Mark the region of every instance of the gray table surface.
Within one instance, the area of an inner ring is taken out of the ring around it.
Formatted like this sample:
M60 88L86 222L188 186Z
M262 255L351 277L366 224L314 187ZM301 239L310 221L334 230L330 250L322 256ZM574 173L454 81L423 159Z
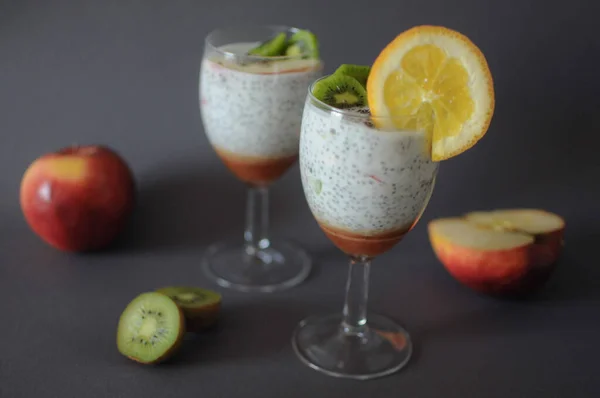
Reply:
M600 397L600 306L598 252L598 165L599 104L597 18L599 6L592 1L538 1L422 0L347 2L254 0L250 1L0 1L0 249L0 397L38 397L309 397ZM305 315L340 311L347 268L343 257L321 233L309 212L301 190L297 166L272 188L272 233L299 241L315 258L314 273L303 285L285 292L267 295L224 292L223 322L219 330L186 342L185 348L173 362L155 367L138 366L117 353L115 338L117 320L124 306L138 293L164 285L188 283L214 288L198 268L203 248L216 239L240 236L243 222L244 187L223 168L203 135L197 101L197 76L204 36L213 28L242 22L283 23L311 28L319 35L328 72L341 63L371 63L386 43L403 30L417 24L443 24L468 34L485 52L495 79L497 102L496 115L487 136L473 150L442 164L436 190L421 223L399 246L375 261L370 308L398 319L412 332L417 352L406 369L390 377L366 382L333 379L311 370L297 360L289 343L292 330ZM37 155L73 143L103 143L115 147L128 160L139 182L140 199L130 226L113 250L93 255L65 255L43 244L25 224L18 203L18 187L25 168ZM434 258L426 237L426 224L431 218L459 214L470 210L512 206L545 208L563 215L567 219L566 248L558 270L543 293L525 302L501 301L476 295L455 282Z

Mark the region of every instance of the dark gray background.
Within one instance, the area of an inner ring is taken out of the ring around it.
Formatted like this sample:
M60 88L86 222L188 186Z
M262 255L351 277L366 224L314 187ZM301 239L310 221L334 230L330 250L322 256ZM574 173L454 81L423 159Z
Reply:
M166 1L0 1L0 299L0 397L308 397L597 397L600 393L598 371L600 324L598 245L598 209L599 144L598 21L600 7L594 1L370 0L362 2L310 0ZM370 307L402 321L416 339L416 354L404 372L382 379L362 383L329 378L304 366L295 357L289 342L293 328L306 315L341 310L346 269L344 257L325 239L307 209L296 167L272 188L272 234L285 235L302 243L315 257L314 273L306 283L292 290L267 296L226 291L221 329L188 342L175 361L156 367L142 367L118 355L115 340L117 320L125 305L140 292L171 284L192 283L212 288L198 267L204 247L214 240L241 235L245 188L227 173L210 148L202 130L197 101L197 77L204 36L215 27L244 22L289 24L312 29L319 35L328 73L341 63L371 63L382 48L402 30L418 24L442 24L466 33L484 50L494 75L497 99L496 113L487 136L474 149L441 165L438 184L422 221L404 242L375 262ZM37 156L72 143L104 143L120 151L132 167L140 184L140 200L131 224L113 250L93 255L65 255L43 244L25 225L18 203L18 187L24 170ZM558 270L545 291L526 302L499 301L474 294L451 279L432 255L425 231L428 220L473 210L515 206L544 208L562 214L567 220L566 249Z

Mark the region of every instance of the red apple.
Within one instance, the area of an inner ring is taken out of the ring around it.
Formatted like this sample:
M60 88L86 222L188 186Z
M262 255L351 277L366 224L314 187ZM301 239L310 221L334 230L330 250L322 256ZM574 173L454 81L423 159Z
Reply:
M34 161L27 169L22 178L20 190L20 205L26 220L34 232L50 245L60 250L72 252L81 252L101 249L109 245L116 237L124 225L133 208L135 193L135 183L131 170L123 159L113 150L107 147L89 145L67 147L56 152L43 155Z
M471 212L462 217L437 219L430 222L428 228L430 242L437 257L452 276L465 285L479 292L497 295L520 295L528 293L542 286L554 270L562 249L565 224L562 218L555 214L538 209L508 209L485 212Z

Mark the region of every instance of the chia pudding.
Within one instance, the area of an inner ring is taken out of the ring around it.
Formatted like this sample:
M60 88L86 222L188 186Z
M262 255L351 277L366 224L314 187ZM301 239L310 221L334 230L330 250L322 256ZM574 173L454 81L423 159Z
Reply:
M245 54L258 43L230 43L208 52L203 59L200 74L200 107L204 128L210 143L228 168L241 180L254 184L266 184L280 177L297 159L302 111L308 87L321 73L321 60L296 57L284 57L277 59L248 60Z
M309 95L304 109L300 145L300 168L303 187L310 209L322 229L338 248L350 255L376 256L390 249L415 225L425 208L432 192L439 164L431 160L425 133L405 131L383 131L373 127L367 110L342 110L334 108Z

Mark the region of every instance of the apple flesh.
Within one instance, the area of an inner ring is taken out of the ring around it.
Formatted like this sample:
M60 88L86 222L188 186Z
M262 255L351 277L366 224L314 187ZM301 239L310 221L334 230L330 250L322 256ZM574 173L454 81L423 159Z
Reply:
M534 242L532 248L534 263L538 269L551 267L555 265L561 253L564 243L564 236L565 222L561 217L553 213L547 211L535 209L513 209L511 210L499 210L488 212L472 212L465 215L466 219L480 226L499 229L505 231L518 231L533 236Z
M552 273L562 250L565 224L562 218L555 214L538 209L508 209L485 212L471 212L462 217L436 219L430 222L428 226L429 239L435 254L448 272L460 282L479 292L496 295L515 296L530 293L543 285Z
M20 205L25 218L32 230L47 243L60 250L71 252L81 252L101 249L109 245L120 232L133 208L135 196L135 182L131 171L123 158L109 147L89 145L66 147L56 152L45 154L31 163L22 177L20 191Z

